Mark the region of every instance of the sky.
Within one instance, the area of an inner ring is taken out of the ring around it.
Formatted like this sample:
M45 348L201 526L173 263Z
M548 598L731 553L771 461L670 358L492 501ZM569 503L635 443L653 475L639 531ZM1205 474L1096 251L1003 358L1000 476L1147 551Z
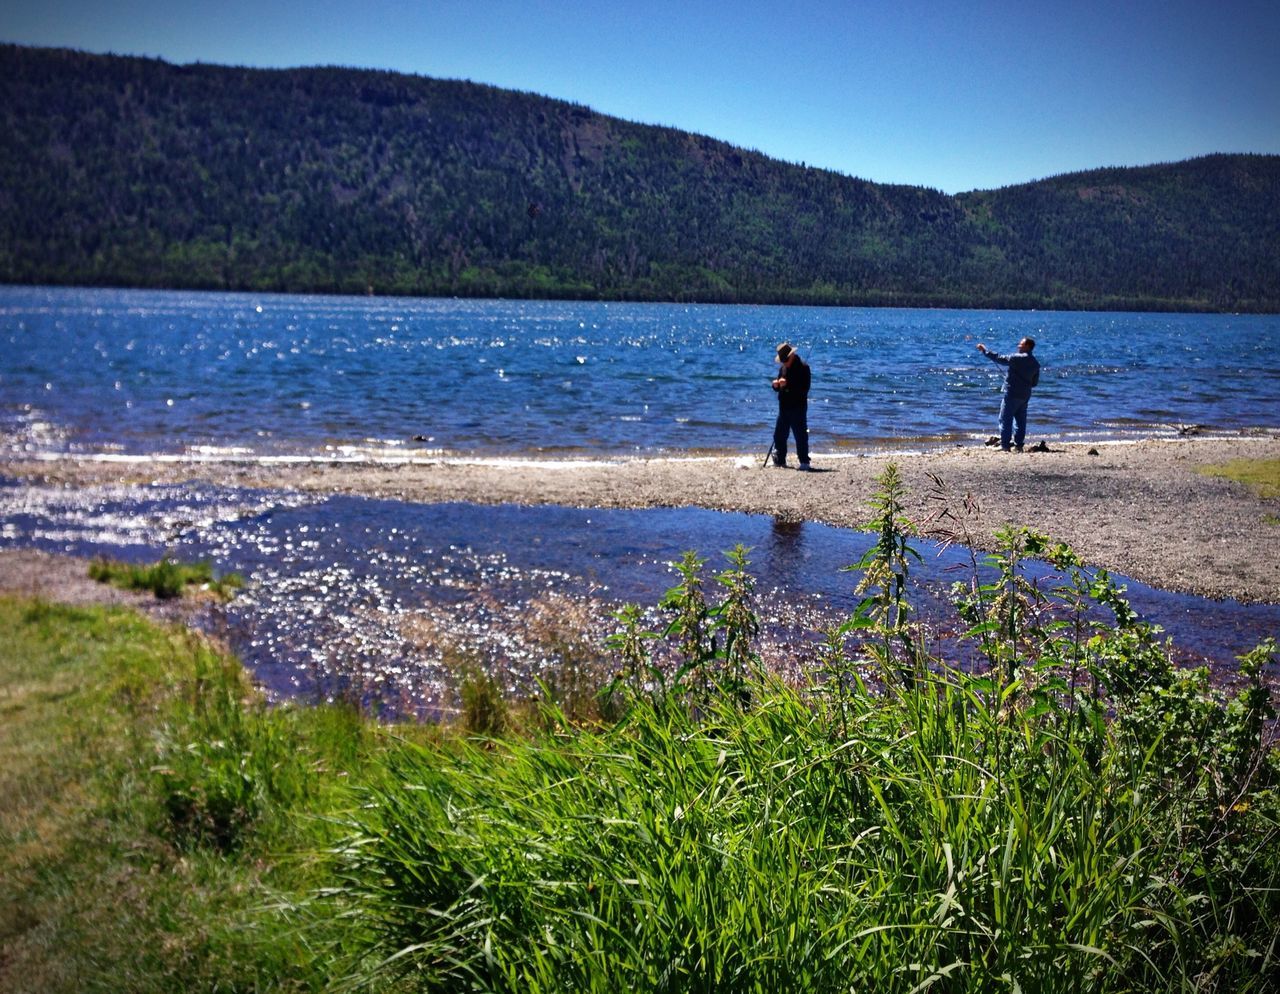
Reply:
M1280 2L1273 0L743 0L251 0L196 3L179 0L9 0L0 10L0 41L157 57L176 63L202 62L261 67L341 65L468 80L570 100L620 118L696 132L778 158L879 182L926 186L950 193L1007 186L1076 170L1170 162L1216 152L1280 153Z

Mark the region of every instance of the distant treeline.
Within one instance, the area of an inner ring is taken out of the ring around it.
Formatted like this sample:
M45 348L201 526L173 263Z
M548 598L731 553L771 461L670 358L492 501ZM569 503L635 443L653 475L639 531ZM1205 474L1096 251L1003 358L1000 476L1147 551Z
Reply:
M618 120L566 102L464 82L344 68L258 70L0 45L0 282L361 293L881 305L1280 311L1280 156L1216 155L1175 164L1071 174L1016 187L951 196L925 188L878 184L774 159L698 135Z

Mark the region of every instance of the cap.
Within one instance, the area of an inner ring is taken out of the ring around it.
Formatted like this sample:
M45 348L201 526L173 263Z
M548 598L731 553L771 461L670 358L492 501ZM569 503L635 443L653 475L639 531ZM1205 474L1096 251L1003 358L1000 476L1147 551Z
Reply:
M793 350L790 344L785 341L777 346L777 355L780 360L785 360Z

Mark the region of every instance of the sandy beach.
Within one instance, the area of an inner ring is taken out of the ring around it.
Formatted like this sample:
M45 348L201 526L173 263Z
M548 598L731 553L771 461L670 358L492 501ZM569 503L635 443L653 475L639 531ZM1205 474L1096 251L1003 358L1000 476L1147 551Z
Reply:
M1030 526L1074 547L1086 561L1166 590L1254 602L1280 602L1280 499L1258 497L1247 486L1199 471L1235 459L1280 459L1280 433L1259 431L1228 438L1187 438L1119 443L1050 444L1047 452L1007 453L977 445L914 453L814 456L815 473L761 467L759 455L609 460L491 460L413 456L370 462L239 459L62 459L0 462L0 475L73 487L111 482L204 482L328 493L350 493L425 503L454 501L630 508L692 506L856 527L866 521L877 478L891 460L898 464L909 490L909 512L923 534L937 537L963 523L972 545L989 549L993 532L1004 524ZM0 557L0 574L14 574L13 556ZM955 517L938 518L945 505ZM0 587L15 586L12 575Z

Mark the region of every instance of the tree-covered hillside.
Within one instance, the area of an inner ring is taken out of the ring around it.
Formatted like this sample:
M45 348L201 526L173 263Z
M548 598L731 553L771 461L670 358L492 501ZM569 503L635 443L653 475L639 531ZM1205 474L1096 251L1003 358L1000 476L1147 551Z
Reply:
M0 281L310 291L876 304L1280 310L1280 156L1215 156L1171 165L1070 175L1024 186L952 197L924 188L883 185L775 160L701 136L614 119L570 103L464 82L341 68L255 70L0 45L0 111L6 136L0 156Z

